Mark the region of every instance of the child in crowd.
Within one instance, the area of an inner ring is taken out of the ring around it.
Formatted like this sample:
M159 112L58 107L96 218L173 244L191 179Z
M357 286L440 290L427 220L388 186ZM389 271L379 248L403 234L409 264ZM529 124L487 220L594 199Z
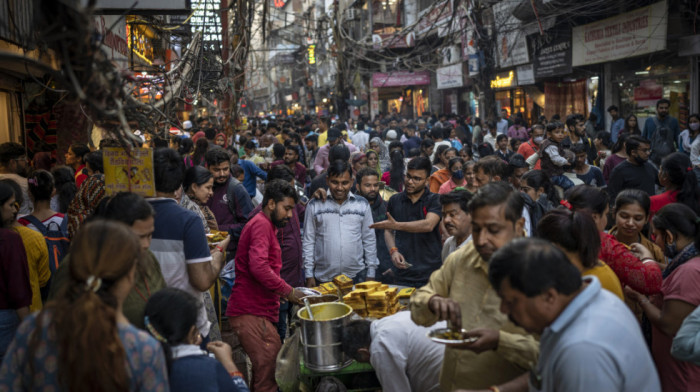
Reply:
M550 177L552 183L566 190L574 186L574 183L564 175L564 167L571 164L575 157L571 152L566 150L562 147L561 142L566 138L566 133L563 123L558 121L554 121L547 124L546 131L546 138L543 142L540 148L541 162L541 167L543 172Z

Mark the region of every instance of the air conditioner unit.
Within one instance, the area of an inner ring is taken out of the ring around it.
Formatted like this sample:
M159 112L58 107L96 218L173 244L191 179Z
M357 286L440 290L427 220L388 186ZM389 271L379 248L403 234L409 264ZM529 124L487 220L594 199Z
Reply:
M350 8L346 10L346 19L349 20L356 20L360 19L360 10L355 8Z

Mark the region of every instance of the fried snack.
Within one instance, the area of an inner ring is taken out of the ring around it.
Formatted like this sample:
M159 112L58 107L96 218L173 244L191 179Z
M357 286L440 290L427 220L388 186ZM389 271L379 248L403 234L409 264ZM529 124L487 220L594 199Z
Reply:
M367 281L365 282L359 283L355 285L356 291L360 289L369 289L373 290L382 285L380 284L382 283L375 281Z
M215 233L217 234L208 234L207 237L207 241L210 243L217 243L223 241L226 237L220 233Z
M336 286L342 290L345 289L352 289L353 285L354 284L352 279L351 279L347 276L343 274L342 274L333 278L333 282Z
M329 283L324 283L320 285L320 286L324 292L325 291L326 294L337 294L338 290L338 288L334 283L328 282Z
M399 291L398 296L399 299L408 299L412 295L415 290L415 288L404 288Z
M435 336L441 339L450 340L463 340L464 336L462 332L458 331L448 330L448 331L438 334Z

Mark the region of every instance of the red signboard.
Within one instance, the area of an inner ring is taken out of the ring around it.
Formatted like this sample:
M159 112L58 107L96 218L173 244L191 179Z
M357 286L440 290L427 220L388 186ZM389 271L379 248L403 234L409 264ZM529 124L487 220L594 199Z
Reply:
M430 73L427 71L416 72L402 71L397 71L389 73L372 73L372 86L376 88L381 87L411 86L416 85L430 85Z

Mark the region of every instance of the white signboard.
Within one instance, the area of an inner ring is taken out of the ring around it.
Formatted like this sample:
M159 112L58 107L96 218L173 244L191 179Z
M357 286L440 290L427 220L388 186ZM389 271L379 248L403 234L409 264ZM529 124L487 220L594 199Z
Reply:
M593 64L646 54L666 49L668 20L668 8L666 0L643 8L593 23L573 28L572 33L572 62L574 66Z
M463 70L462 62L454 65L438 68L436 72L437 80L437 89L445 89L462 87L464 85Z
M528 65L518 66L516 69L518 84L519 86L530 85L535 84L535 80L533 66L532 64L526 64Z
M129 65L128 61L129 49L127 42L125 17L117 15L102 15L98 16L94 16L95 28L102 38L102 49L113 62L121 69L127 69Z

